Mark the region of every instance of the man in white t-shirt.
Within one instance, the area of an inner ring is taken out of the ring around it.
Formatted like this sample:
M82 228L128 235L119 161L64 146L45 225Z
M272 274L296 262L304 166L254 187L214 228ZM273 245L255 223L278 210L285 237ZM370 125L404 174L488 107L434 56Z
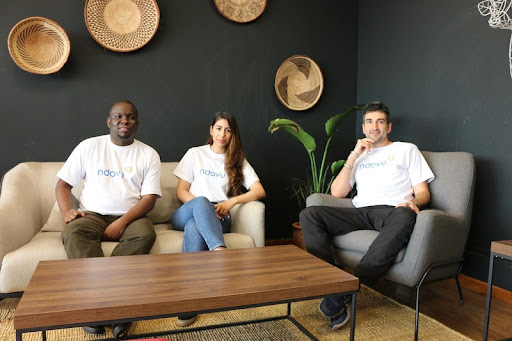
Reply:
M434 175L417 147L410 143L390 141L388 137L392 127L388 108L382 102L374 102L369 105L364 114L362 128L366 138L359 139L349 155L343 168L332 184L331 192L334 197L345 198L356 184L357 194L353 199L354 208L348 208L315 206L307 208L300 213L300 222L307 251L334 265L334 258L330 245L331 237L359 230L376 230L380 232L355 269L354 274L365 284L372 284L387 271L400 250L407 245L415 223L417 213L430 202L430 194L428 183L434 179ZM347 296L323 298L318 310L325 316L331 319L331 327L335 330L340 329L350 318L346 303Z
M157 198L161 196L160 180L161 164L159 155L153 148L135 139L139 122L137 108L130 101L119 101L111 107L107 121L111 134L86 139L75 148L57 175L59 179L55 190L56 196L66 227L62 234L62 240L69 258L104 257L101 245L102 241L119 241L111 256L147 254L153 246L156 236L152 222L146 215L154 206ZM80 183L83 178L84 186L79 200L80 204L78 210L72 207L72 188ZM130 323L112 325L114 337L122 336L129 327ZM96 334L103 334L105 330L104 326L83 327L86 332Z

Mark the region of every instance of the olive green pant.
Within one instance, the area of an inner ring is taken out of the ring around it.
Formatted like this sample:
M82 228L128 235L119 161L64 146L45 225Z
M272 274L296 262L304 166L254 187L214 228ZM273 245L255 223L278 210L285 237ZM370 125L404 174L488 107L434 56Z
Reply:
M86 211L84 216L76 219L68 223L65 229L62 233L62 240L69 259L78 258L100 257L104 256L101 246L105 229L113 222L120 217L118 216L101 215L93 212ZM119 239L119 243L112 252L112 256L147 254L151 249L154 243L156 236L152 221L145 216L134 221L128 225Z

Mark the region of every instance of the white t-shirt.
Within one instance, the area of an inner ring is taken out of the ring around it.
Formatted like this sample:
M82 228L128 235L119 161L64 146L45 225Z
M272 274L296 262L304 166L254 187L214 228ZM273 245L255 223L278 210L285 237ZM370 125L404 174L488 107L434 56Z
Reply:
M369 153L365 152L356 160L350 181L351 186L357 185L357 194L353 199L353 203L355 207L362 207L378 205L386 205L395 206L398 204L413 200L413 186L425 181L430 182L434 179L434 175L424 158L418 149L414 144L403 142L394 142L387 146L379 148L372 148Z
M185 154L178 165L173 174L191 184L189 191L195 196L203 196L212 202L220 202L228 200L227 193L229 181L227 174L225 172L225 154L218 154L212 151L209 144L202 146L190 148ZM244 176L243 186L247 189L255 182L260 180L252 167L247 160L244 160L242 172Z
M109 134L84 140L75 148L57 175L61 179L74 187L84 178L84 186L80 198L80 210L91 211L104 215L123 215L132 207L140 201L143 195L154 194L161 196L160 180L161 164L159 155L153 148L137 140L127 146L118 146L111 142Z

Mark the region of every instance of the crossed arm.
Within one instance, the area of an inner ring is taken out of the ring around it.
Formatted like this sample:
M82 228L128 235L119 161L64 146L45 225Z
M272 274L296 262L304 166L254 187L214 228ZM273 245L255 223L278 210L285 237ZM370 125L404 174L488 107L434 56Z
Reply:
M256 200L265 199L266 193L260 181L256 181L250 186L249 191L243 194L230 198L226 201L216 204L215 207L216 212L219 218L223 217L228 215L229 211L237 204L241 204ZM191 185L190 183L178 177L177 196L179 200L185 203L191 200L195 197L189 190Z

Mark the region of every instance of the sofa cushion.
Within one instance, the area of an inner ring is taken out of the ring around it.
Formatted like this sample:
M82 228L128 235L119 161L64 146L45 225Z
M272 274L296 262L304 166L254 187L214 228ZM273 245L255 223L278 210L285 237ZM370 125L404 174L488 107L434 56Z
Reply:
M154 224L166 223L170 220L172 213L180 207L181 203L176 196L176 187L166 187L162 186L162 197L158 198L153 209L146 216L151 219Z
M20 248L9 253L3 258L0 275L0 292L16 292L25 290L39 261L67 259L66 252L62 243L60 232L39 232L33 237L31 241ZM170 224L156 224L155 229L157 237L150 254L175 253L181 252L184 233L181 231L173 230ZM233 232L224 234L226 246L230 249L255 247L254 240L248 235ZM105 256L109 256L119 243L110 241L101 243L102 250Z
M66 224L63 219L61 213L59 206L57 202L55 202L48 219L41 229L41 231L46 232L61 232L65 230ZM79 205L78 200L72 194L72 208L77 209Z

